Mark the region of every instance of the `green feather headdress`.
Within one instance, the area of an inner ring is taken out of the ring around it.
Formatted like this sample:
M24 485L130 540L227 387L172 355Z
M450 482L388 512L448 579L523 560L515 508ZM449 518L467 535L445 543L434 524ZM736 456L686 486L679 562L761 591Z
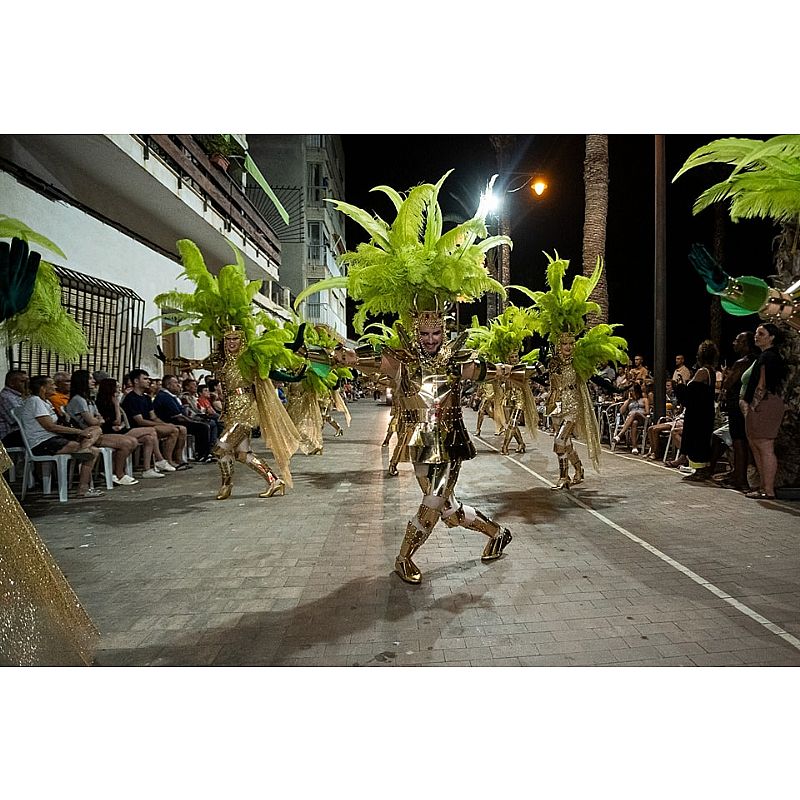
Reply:
M380 352L385 346L394 349L401 349L403 346L399 335L396 329L396 323L391 327L379 322L376 322L366 326L365 331L369 331L373 330L378 332L366 332L359 338L359 342L370 344L376 352Z
M300 383L306 389L311 391L319 398L327 397L335 389L338 382L343 379L352 379L353 375L349 368L341 366L332 367L326 364L311 362ZM339 344L338 340L330 334L326 326L306 324L304 331L304 343L309 346L324 349L330 353ZM294 320L285 324L285 330L290 335L290 340L294 340L297 336L302 320L296 316Z
M319 282L307 287L295 300L295 309L308 296L319 291L343 287L361 305L354 319L355 330L362 333L368 315L397 314L407 328L416 311L443 307L455 301L473 301L489 290L505 295L504 287L489 276L484 264L486 251L505 243L511 246L511 240L504 236L493 236L477 241L488 234L483 216L477 215L444 234L442 212L438 202L439 190L452 169L435 184L422 184L411 189L405 197L391 187L379 186L371 190L385 192L396 209L396 217L391 226L381 218L342 201L328 199L336 208L359 224L370 235L370 240L341 255L338 262L347 276Z
M177 320L178 324L168 328L163 333L170 333L191 330L195 335L203 333L221 343L227 329L238 326L243 331L244 347L239 358L239 365L245 377L252 380L256 375L266 379L272 369L293 370L302 365L303 360L283 345L293 340L293 333L262 310L254 312L252 302L260 287L260 281L248 281L241 253L231 244L237 262L223 266L216 277L210 272L197 245L187 238L176 242L184 269L181 276L190 279L196 286L195 291L190 293L175 291L160 294L153 299L158 306L170 308L168 312L155 318Z
M558 257L557 251L555 260L547 254L548 262L546 280L550 289L546 292L533 292L523 286L514 286L533 300L536 314L533 324L539 334L546 337L556 347L561 334L570 334L576 337L573 362L578 377L585 381L594 374L598 365L610 361L617 363L628 363L627 340L612 333L620 325L598 324L587 331L586 316L600 311L598 304L588 299L599 280L603 269L602 259L598 257L595 268L591 276L576 275L569 290L564 288L564 276L569 266L569 261Z
M7 347L25 340L31 344L54 353L67 362L74 362L89 351L84 331L72 317L63 310L61 302L61 286L53 265L44 260L39 261L38 268L26 258L24 263L8 263L8 274L0 278L5 293L4 303L11 315L0 323L0 338ZM63 252L50 240L34 231L19 220L0 214L0 238L15 238L39 245L55 253L62 258L66 258ZM30 272L36 268L35 281ZM20 292L16 300L12 295L16 292Z
M501 315L491 321L488 326L478 325L477 317L473 317L472 326L468 331L467 347L474 349L491 361L506 363L512 353L519 353L525 341L536 333L535 313L530 309L521 308L510 304Z

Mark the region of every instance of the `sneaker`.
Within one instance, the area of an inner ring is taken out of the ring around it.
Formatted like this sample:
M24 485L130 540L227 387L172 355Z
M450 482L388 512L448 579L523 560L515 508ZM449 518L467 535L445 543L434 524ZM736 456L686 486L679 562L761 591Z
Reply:
M182 462L177 465L177 466L173 468L176 471L182 471L191 469L193 467L187 462Z
M678 471L684 474L694 474L695 470L689 466L687 465L682 465L678 467Z
M170 464L166 459L155 462L154 467L163 472L175 472L175 467Z
M128 486L138 484L138 480L137 480L126 474L121 478L117 478L116 476L112 476L112 480L114 484L119 485Z
M77 494L78 498L97 498L102 496L106 493L96 488L88 488L84 494Z
M638 455L639 453L639 452L638 448L634 447L631 451L632 454L634 455Z
M163 478L164 476L162 473L155 469L152 468L142 472L141 476L143 479L158 478Z

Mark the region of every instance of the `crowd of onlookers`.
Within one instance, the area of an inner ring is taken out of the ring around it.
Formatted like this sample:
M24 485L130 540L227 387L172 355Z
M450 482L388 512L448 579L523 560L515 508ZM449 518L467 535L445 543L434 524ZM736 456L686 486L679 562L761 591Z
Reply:
M699 344L693 367L689 367L683 354L676 355L674 370L666 382L666 414L658 419L654 417L654 381L641 355L636 355L631 366L615 371L612 365L605 366L590 384L600 413L604 407L614 409L614 421L607 428L608 442L614 448L627 445L634 456L645 452L650 460L664 459L666 447L674 449L676 457L664 463L685 472L686 481L714 481L720 486L744 491L749 498L774 498L777 466L774 445L786 407L781 394L786 368L779 351L785 335L774 324L762 323L754 331L742 331L732 342L734 362L720 370L718 347L708 339ZM747 470L752 464L757 470L758 487L751 487ZM727 470L716 472L724 457L727 461Z
M139 483L132 473L131 464L140 469L140 479L163 479L166 474L191 468L190 460L202 464L216 462L211 450L221 434L222 390L220 382L210 377L201 384L189 373L151 378L146 370L136 368L126 375L122 386L106 373L81 370L29 377L24 370L10 370L5 377L5 384L0 393L0 439L6 448L29 448L34 456L69 454L79 462L77 496L82 497L101 497L105 492L91 486L93 469L102 448L109 448L113 452L112 478L114 485L127 486Z

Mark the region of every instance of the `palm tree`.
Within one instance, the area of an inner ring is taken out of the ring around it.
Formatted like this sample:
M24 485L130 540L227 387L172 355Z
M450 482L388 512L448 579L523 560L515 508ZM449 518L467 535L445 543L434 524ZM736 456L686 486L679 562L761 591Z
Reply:
M502 180L508 171L512 152L516 142L516 135L489 135L490 142L496 154L497 168ZM510 247L506 244L502 244L496 252L497 273L496 278L504 286L510 285ZM500 236L510 237L510 223L507 203L502 203L498 219L498 232ZM507 304L505 298L492 294L489 299L490 304L493 299L497 306L495 313L490 313L487 308L487 320L496 316L503 311Z
M730 218L735 222L741 219L760 218L772 220L781 226L781 232L776 238L774 260L776 271L771 277L778 288L785 289L800 279L800 252L797 247L800 231L800 135L782 135L763 140L730 137L713 141L692 153L676 175L673 182L689 169L709 163L721 163L734 166L728 177L705 190L696 200L693 209L695 215L714 203L730 201ZM794 329L786 327L787 340L782 352L788 364L788 376L784 393L789 409L779 433L775 448L779 464L777 486L796 486L800 481L800 449L796 444L800 439L800 336Z
M596 134L586 136L586 143L584 167L585 197L585 208L582 261L583 275L592 276L598 257L605 259L606 225L608 210L609 163L608 146L608 135ZM590 298L600 306L600 313L591 317L590 324L607 323L609 314L608 294L605 270Z

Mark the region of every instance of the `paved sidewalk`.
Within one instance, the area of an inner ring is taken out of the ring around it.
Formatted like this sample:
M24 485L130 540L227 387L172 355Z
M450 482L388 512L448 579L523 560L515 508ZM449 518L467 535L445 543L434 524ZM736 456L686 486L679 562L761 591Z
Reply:
M800 506L751 500L735 492L681 481L679 473L626 455L604 453L601 476L588 469L586 482L569 493L548 488L558 471L550 437L542 433L524 455L506 458L495 452L490 420L477 444L479 456L463 466L458 497L511 528L514 538L502 559L487 565L479 560L486 539L479 533L439 525L415 559L424 576L418 588L401 582L391 570L408 519L421 499L410 465L401 463L399 478L384 477L388 454L380 445L390 409L363 400L352 405L353 425L341 439L328 436L323 456L293 458L295 485L283 498L258 499L262 484L253 473L238 466L234 493L227 502L216 501L217 467L209 464L132 487L118 487L101 499L60 503L33 495L25 507L102 634L97 665L376 665L800 665ZM465 411L470 430L476 415Z

